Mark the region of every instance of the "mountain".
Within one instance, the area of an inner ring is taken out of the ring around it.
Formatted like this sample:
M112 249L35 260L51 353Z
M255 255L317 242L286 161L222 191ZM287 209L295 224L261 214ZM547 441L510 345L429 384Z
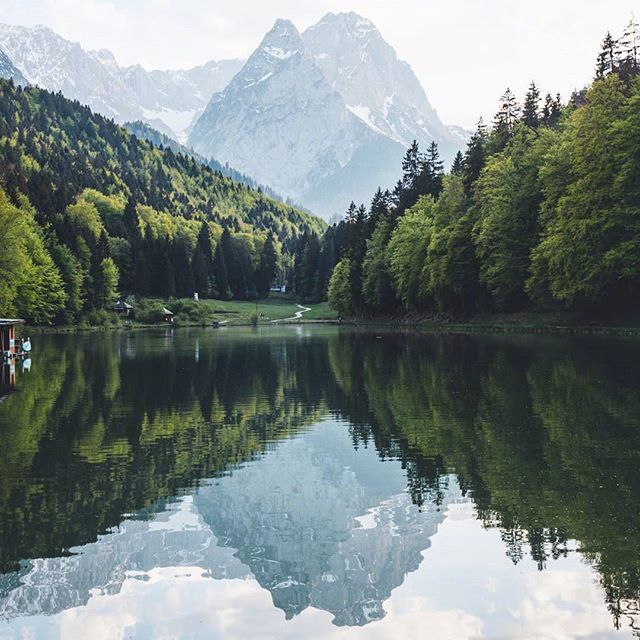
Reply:
M346 198L358 197L358 192L369 195L380 176L374 160L382 153L392 156L396 166L404 150L401 145L371 128L347 108L343 99L331 86L295 26L288 20L278 20L257 49L223 92L214 95L207 108L193 128L189 141L197 152L229 163L279 191L291 196L313 210L328 215L341 206ZM349 181L349 195L343 192L339 177L341 172L348 171L351 163L353 175L370 175L365 185Z
M15 84L22 85L28 84L26 80L22 74L13 64L7 55L0 49L0 78L11 79Z
M395 182L403 153L415 138L425 148L433 139L438 143L443 157L447 162L464 143L460 135L443 124L409 65L400 60L372 23L354 13L329 14L301 35L290 21L278 20L239 72L224 90L214 95L192 130L188 141L200 153L233 165L327 217L344 211L351 200L367 201L378 186L391 187Z
M112 53L108 50L86 51L77 43L70 42L44 26L28 27L0 25L0 46L30 83L55 92L60 91L68 98L76 99L96 111L119 122L143 120L175 138L185 140L187 128L204 108L213 93L222 89L243 63L238 60L211 61L203 65L187 70L147 71L140 66L120 67Z
M407 149L415 139L423 143L436 139L443 147L455 146L455 140L430 104L422 86L409 65L398 58L394 50L383 38L372 22L351 12L338 14L328 13L321 21L304 32L303 37L307 49L314 57L332 88L342 96L348 108L371 128L398 142Z

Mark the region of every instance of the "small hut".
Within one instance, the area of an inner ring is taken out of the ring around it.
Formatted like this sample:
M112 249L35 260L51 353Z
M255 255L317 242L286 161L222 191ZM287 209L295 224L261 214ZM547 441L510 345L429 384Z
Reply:
M114 305L113 310L116 313L120 316L125 317L132 317L134 309L131 305L121 300L117 300L119 301Z
M163 309L163 322L169 323L173 323L174 319L174 314L169 310L165 307Z
M0 318L0 352L2 356L11 358L17 353L16 344L16 329L17 325L24 324L24 320L20 319L6 319Z

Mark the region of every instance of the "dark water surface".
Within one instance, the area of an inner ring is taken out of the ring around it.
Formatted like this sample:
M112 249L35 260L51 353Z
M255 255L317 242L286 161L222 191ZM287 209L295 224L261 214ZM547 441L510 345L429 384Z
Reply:
M627 339L441 336L319 328L288 327L267 329L175 330L37 337L30 371L17 371L17 388L0 401L0 638L111 640L115 638L297 639L468 638L627 638L640 623L640 341Z

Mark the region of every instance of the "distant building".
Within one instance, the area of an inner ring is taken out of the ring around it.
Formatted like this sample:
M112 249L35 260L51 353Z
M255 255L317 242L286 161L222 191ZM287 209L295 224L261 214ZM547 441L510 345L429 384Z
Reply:
M16 352L16 338L15 333L17 325L24 324L24 320L20 319L6 319L0 318L0 352L5 356L13 356Z
M20 319L6 319L0 318L0 397L15 388L16 380L16 376L15 359L19 351L19 342L16 338L15 334L17 325L24 324L24 320Z
M119 315L126 317L132 316L134 310L132 306L124 301L118 300L118 302L114 305L113 310L115 312Z
M169 310L165 307L163 309L163 321L169 323L173 323L174 319L174 314Z

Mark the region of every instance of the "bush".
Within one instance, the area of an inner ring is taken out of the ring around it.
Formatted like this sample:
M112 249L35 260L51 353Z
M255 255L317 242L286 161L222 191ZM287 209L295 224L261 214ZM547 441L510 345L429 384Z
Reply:
M210 303L203 301L198 301L191 299L181 299L172 302L172 310L176 315L176 320L188 322L196 322L201 324L205 324L211 321L213 313L213 309Z
M141 300L138 305L135 311L135 319L140 322L147 324L151 324L163 321L164 317L164 310L165 306L164 303L158 300L151 300Z
M96 327L106 327L119 324L119 319L115 313L102 309L98 310L91 310L82 315L78 323L81 328Z

